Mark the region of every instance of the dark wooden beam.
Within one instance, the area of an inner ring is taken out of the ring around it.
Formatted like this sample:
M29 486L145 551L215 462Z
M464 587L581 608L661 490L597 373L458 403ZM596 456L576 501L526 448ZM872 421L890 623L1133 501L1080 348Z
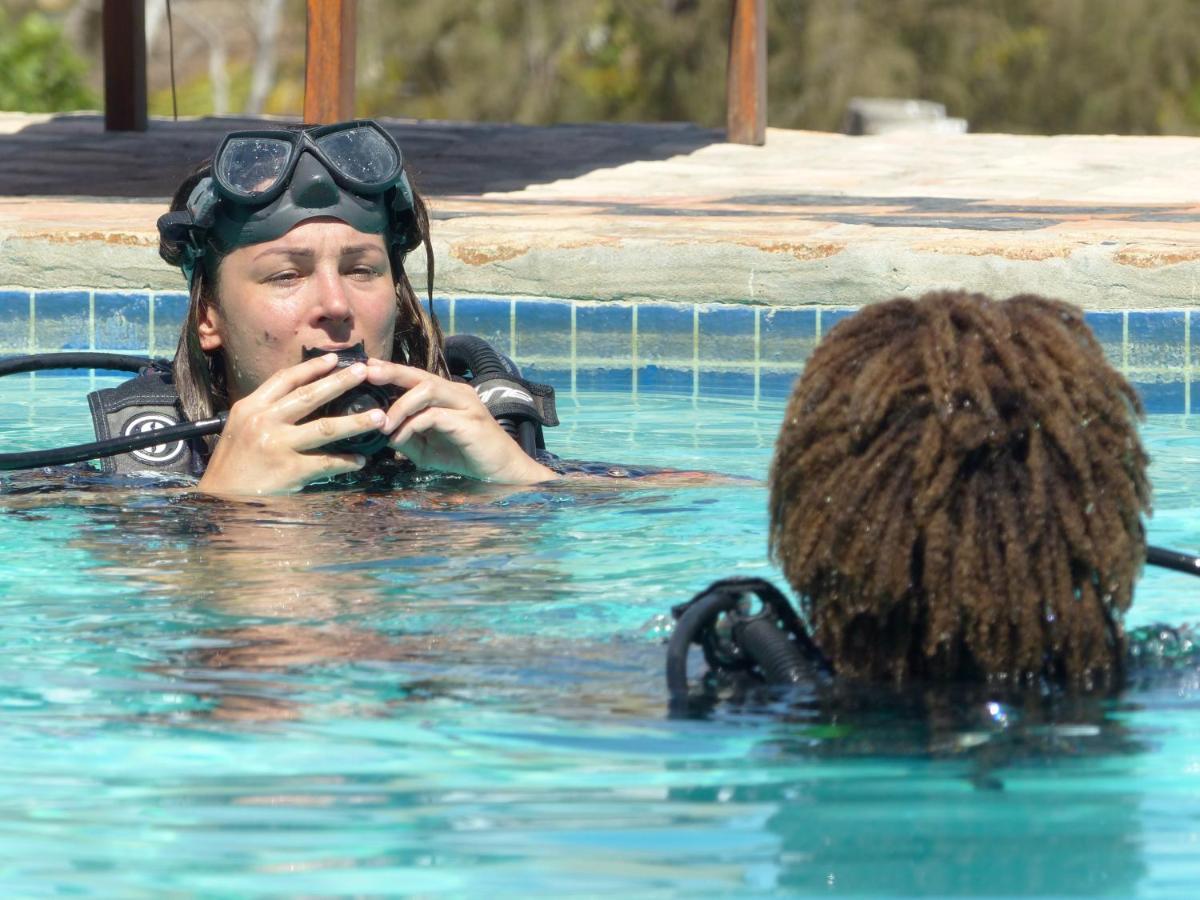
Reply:
M145 15L144 0L103 0L102 15L102 34L104 79L105 128L109 131L144 131L147 127L147 109Z
M354 118L355 88L356 17L357 0L307 0L306 73L305 77L304 120L311 123L330 123Z
M731 20L727 76L727 140L736 143L760 145L765 144L767 88L767 23L766 0L732 0Z

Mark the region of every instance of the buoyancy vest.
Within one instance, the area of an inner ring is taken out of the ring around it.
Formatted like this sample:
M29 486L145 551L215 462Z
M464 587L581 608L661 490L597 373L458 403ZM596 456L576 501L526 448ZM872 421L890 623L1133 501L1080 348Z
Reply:
M156 360L138 375L113 388L102 389L88 394L88 402L97 439L103 440L156 430L183 422L185 418L173 381L169 361ZM164 474L177 474L197 477L202 474L207 460L207 447L201 438L157 445L127 453L100 459L101 471L110 474L128 474L151 471Z

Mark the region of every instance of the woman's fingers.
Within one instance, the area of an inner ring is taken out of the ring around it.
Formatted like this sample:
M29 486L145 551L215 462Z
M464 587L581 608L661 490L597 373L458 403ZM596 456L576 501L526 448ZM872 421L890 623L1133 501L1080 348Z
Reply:
M404 393L389 409L385 431L392 431L406 419L424 409L435 407L464 411L469 410L483 411L483 407L473 389L468 385L450 380L430 372L413 367L376 359L370 359L368 365L367 381L377 385L391 385L405 389Z
M389 445L396 449L400 449L415 436L424 434L432 430L444 430L446 426L445 415L441 407L428 407L409 417L401 428L389 438Z
M455 472L477 478L492 479L513 483L532 483L556 477L550 470L529 458L495 420L470 385L451 381L435 374L384 361L370 360L367 380L376 385L389 384L405 388L405 393L391 405L383 431L389 435L388 444L421 467Z
M327 416L295 425L325 404L366 381L367 366L361 363L335 370L337 355L330 353L277 372L250 394L231 405L229 418L200 483L200 489L212 493L275 493L297 490L314 481L363 468L365 461L359 453L332 453L322 449L333 442L379 429L387 420L381 409L348 416Z
M368 361L368 379L372 384L381 385L388 384L403 388L407 390L415 387L423 381L434 379L441 379L438 375L418 368L371 357Z
M380 431L386 420L385 412L375 409L353 415L321 418L295 426L294 432L295 440L293 447L299 451L307 451L320 448L336 441L373 431Z
M366 379L367 369L364 363L356 363L310 383L300 384L275 403L274 408L282 421L290 423L298 422L324 405L362 383Z
M336 353L329 353L277 371L262 383L254 393L260 397L267 404L275 403L299 387L308 383L333 370L337 360Z
M357 454L319 453L317 454L304 454L301 458L305 460L303 484L307 484L317 480L362 469L367 460L362 456Z
M468 385L453 382L440 378L430 378L409 389L389 407L384 430L389 432L393 430L407 419L426 409L439 408L460 411L469 411L486 412L473 389Z

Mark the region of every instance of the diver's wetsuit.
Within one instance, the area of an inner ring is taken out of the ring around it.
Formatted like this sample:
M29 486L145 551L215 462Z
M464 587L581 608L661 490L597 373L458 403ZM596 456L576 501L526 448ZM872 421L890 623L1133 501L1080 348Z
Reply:
M159 429L187 421L174 385L170 363L164 360L155 360L138 375L113 388L98 390L87 395L97 441ZM101 471L106 474L125 475L150 472L166 475L179 475L197 478L203 474L208 460L208 446L201 437L160 445L100 459Z

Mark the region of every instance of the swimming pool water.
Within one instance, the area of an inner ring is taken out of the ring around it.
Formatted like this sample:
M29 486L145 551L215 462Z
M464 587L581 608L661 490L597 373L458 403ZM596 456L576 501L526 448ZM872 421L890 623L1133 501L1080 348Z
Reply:
M498 489L442 478L400 494L327 493L236 504L165 491L120 491L5 475L0 495L0 889L5 895L320 894L512 895L625 893L634 896L839 894L1192 896L1200 844L1200 680L1142 685L1113 700L1050 701L1038 708L989 707L983 695L946 707L944 698L878 695L832 712L816 694L726 704L702 719L669 719L663 681L662 614L717 577L741 573L779 577L765 556L765 474L783 405L643 394L564 393L549 445L564 456L718 471L756 480L685 485ZM1193 551L1200 548L1200 421L1157 416L1146 427L1157 499L1151 542ZM90 439L84 393L104 380L18 376L0 380L0 422L6 451ZM1141 583L1130 622L1195 619L1196 579L1150 569Z

